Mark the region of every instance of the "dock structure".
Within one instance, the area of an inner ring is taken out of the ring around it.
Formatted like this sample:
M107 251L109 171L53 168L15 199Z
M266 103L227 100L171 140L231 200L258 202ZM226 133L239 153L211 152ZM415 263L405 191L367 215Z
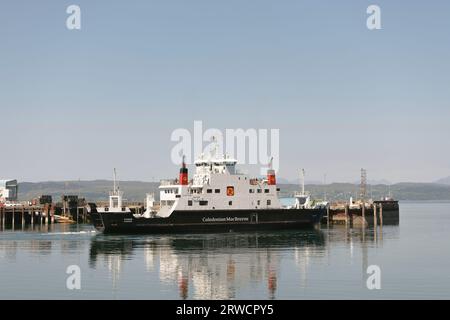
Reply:
M15 229L15 228L19 227L23 228L29 225L40 224L49 224L53 223L51 218L54 214L50 207L34 206L0 206L0 225L2 230L9 228Z
M359 189L359 199L356 201L351 197L349 202L340 201L328 204L327 209L327 216L322 219L322 223L329 225L340 224L350 228L357 227L365 228L369 226L377 227L378 226L382 227L383 224L394 225L399 225L399 206L398 201L394 200L389 191L389 196L384 197L380 200L376 200L368 199L367 192L367 170L361 167L361 179Z
M0 231L9 229L14 230L24 229L29 227L40 226L48 226L58 222L71 223L90 223L90 215L88 209L88 204L84 205L79 205L69 206L59 203L56 204L48 203L42 204L25 205L18 204L11 206L0 206ZM134 202L129 206L132 213L141 214L145 209L144 203ZM65 217L63 221L55 218ZM98 201L97 205L103 203Z
M363 228L376 226L389 225L399 225L399 210L398 203L393 201L373 201L373 203L364 203L357 206L350 206L347 204L331 205L327 210L327 216L323 218L322 223L329 225L344 225L347 227L363 227Z

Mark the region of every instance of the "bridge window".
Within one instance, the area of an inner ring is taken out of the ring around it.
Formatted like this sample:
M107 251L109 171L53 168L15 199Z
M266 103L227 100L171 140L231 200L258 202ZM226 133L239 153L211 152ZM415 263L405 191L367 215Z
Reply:
M232 206L232 201L229 201L229 206Z
M207 189L207 193L212 193L212 189Z
M249 193L254 193L254 189L249 189Z
M265 189L264 191L265 193L269 193L269 189Z
M220 193L220 189L215 189L215 193Z
M267 205L271 205L271 200L267 200Z
M192 206L192 200L188 200L188 206Z
M262 193L262 189L257 189L257 193Z
M200 206L204 206L208 205L208 201L204 200L200 200L199 203Z

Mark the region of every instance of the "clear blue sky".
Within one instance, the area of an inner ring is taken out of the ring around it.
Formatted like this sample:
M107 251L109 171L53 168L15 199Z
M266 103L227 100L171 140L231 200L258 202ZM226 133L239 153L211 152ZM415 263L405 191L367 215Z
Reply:
M110 178L113 166L118 168L121 179L152 180L177 175L177 167L170 161L171 131L180 127L192 129L194 120L202 120L206 128L279 128L281 141L280 176L294 180L300 167L306 168L310 180L321 180L326 171L329 181L357 181L360 167L367 168L369 179L387 179L391 181L432 181L450 174L450 1L236 1L195 0L185 1L20 1L4 0L0 7L0 120L2 143L0 154L0 177L17 178L21 181ZM82 30L70 31L65 27L66 7L77 3L82 9ZM382 30L370 31L366 28L366 7L374 3L381 7ZM249 170L257 173L258 167Z

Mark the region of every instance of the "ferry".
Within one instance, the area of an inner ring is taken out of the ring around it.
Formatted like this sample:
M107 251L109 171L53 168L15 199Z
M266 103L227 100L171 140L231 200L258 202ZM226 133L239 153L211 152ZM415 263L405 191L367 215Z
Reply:
M142 214L134 213L127 207L122 205L122 193L114 183L114 189L110 196L109 206L98 208L92 205L90 209L91 219L94 226L98 231L107 233L175 233L212 232L225 232L257 230L289 229L311 227L318 225L322 217L326 212L327 203L314 206L296 206L286 207L282 205L278 197L279 188L277 188L275 171L270 164L266 178L250 178L247 174L241 173L236 169L237 160L231 158L225 155L219 156L212 153L208 157L202 154L195 162L195 173L189 181L188 170L183 157L178 179L162 181L159 187L160 197L159 206L155 205L154 196L147 195L146 209Z

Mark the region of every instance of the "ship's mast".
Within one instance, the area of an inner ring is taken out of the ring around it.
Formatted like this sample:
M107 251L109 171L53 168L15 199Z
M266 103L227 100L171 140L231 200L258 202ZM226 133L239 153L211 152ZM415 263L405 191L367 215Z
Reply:
M304 195L305 195L305 171L303 168L300 173L301 190L301 194Z
M211 139L211 143L209 146L210 161L211 160L220 158L219 157L219 144L218 140L216 136L212 136Z
M113 171L113 190L115 194L117 190L116 187L116 168L114 168Z
M113 173L113 190L110 194L109 201L110 199L110 208L121 208L122 206L122 194L119 190L118 182L117 181L117 177L116 168L114 168Z

